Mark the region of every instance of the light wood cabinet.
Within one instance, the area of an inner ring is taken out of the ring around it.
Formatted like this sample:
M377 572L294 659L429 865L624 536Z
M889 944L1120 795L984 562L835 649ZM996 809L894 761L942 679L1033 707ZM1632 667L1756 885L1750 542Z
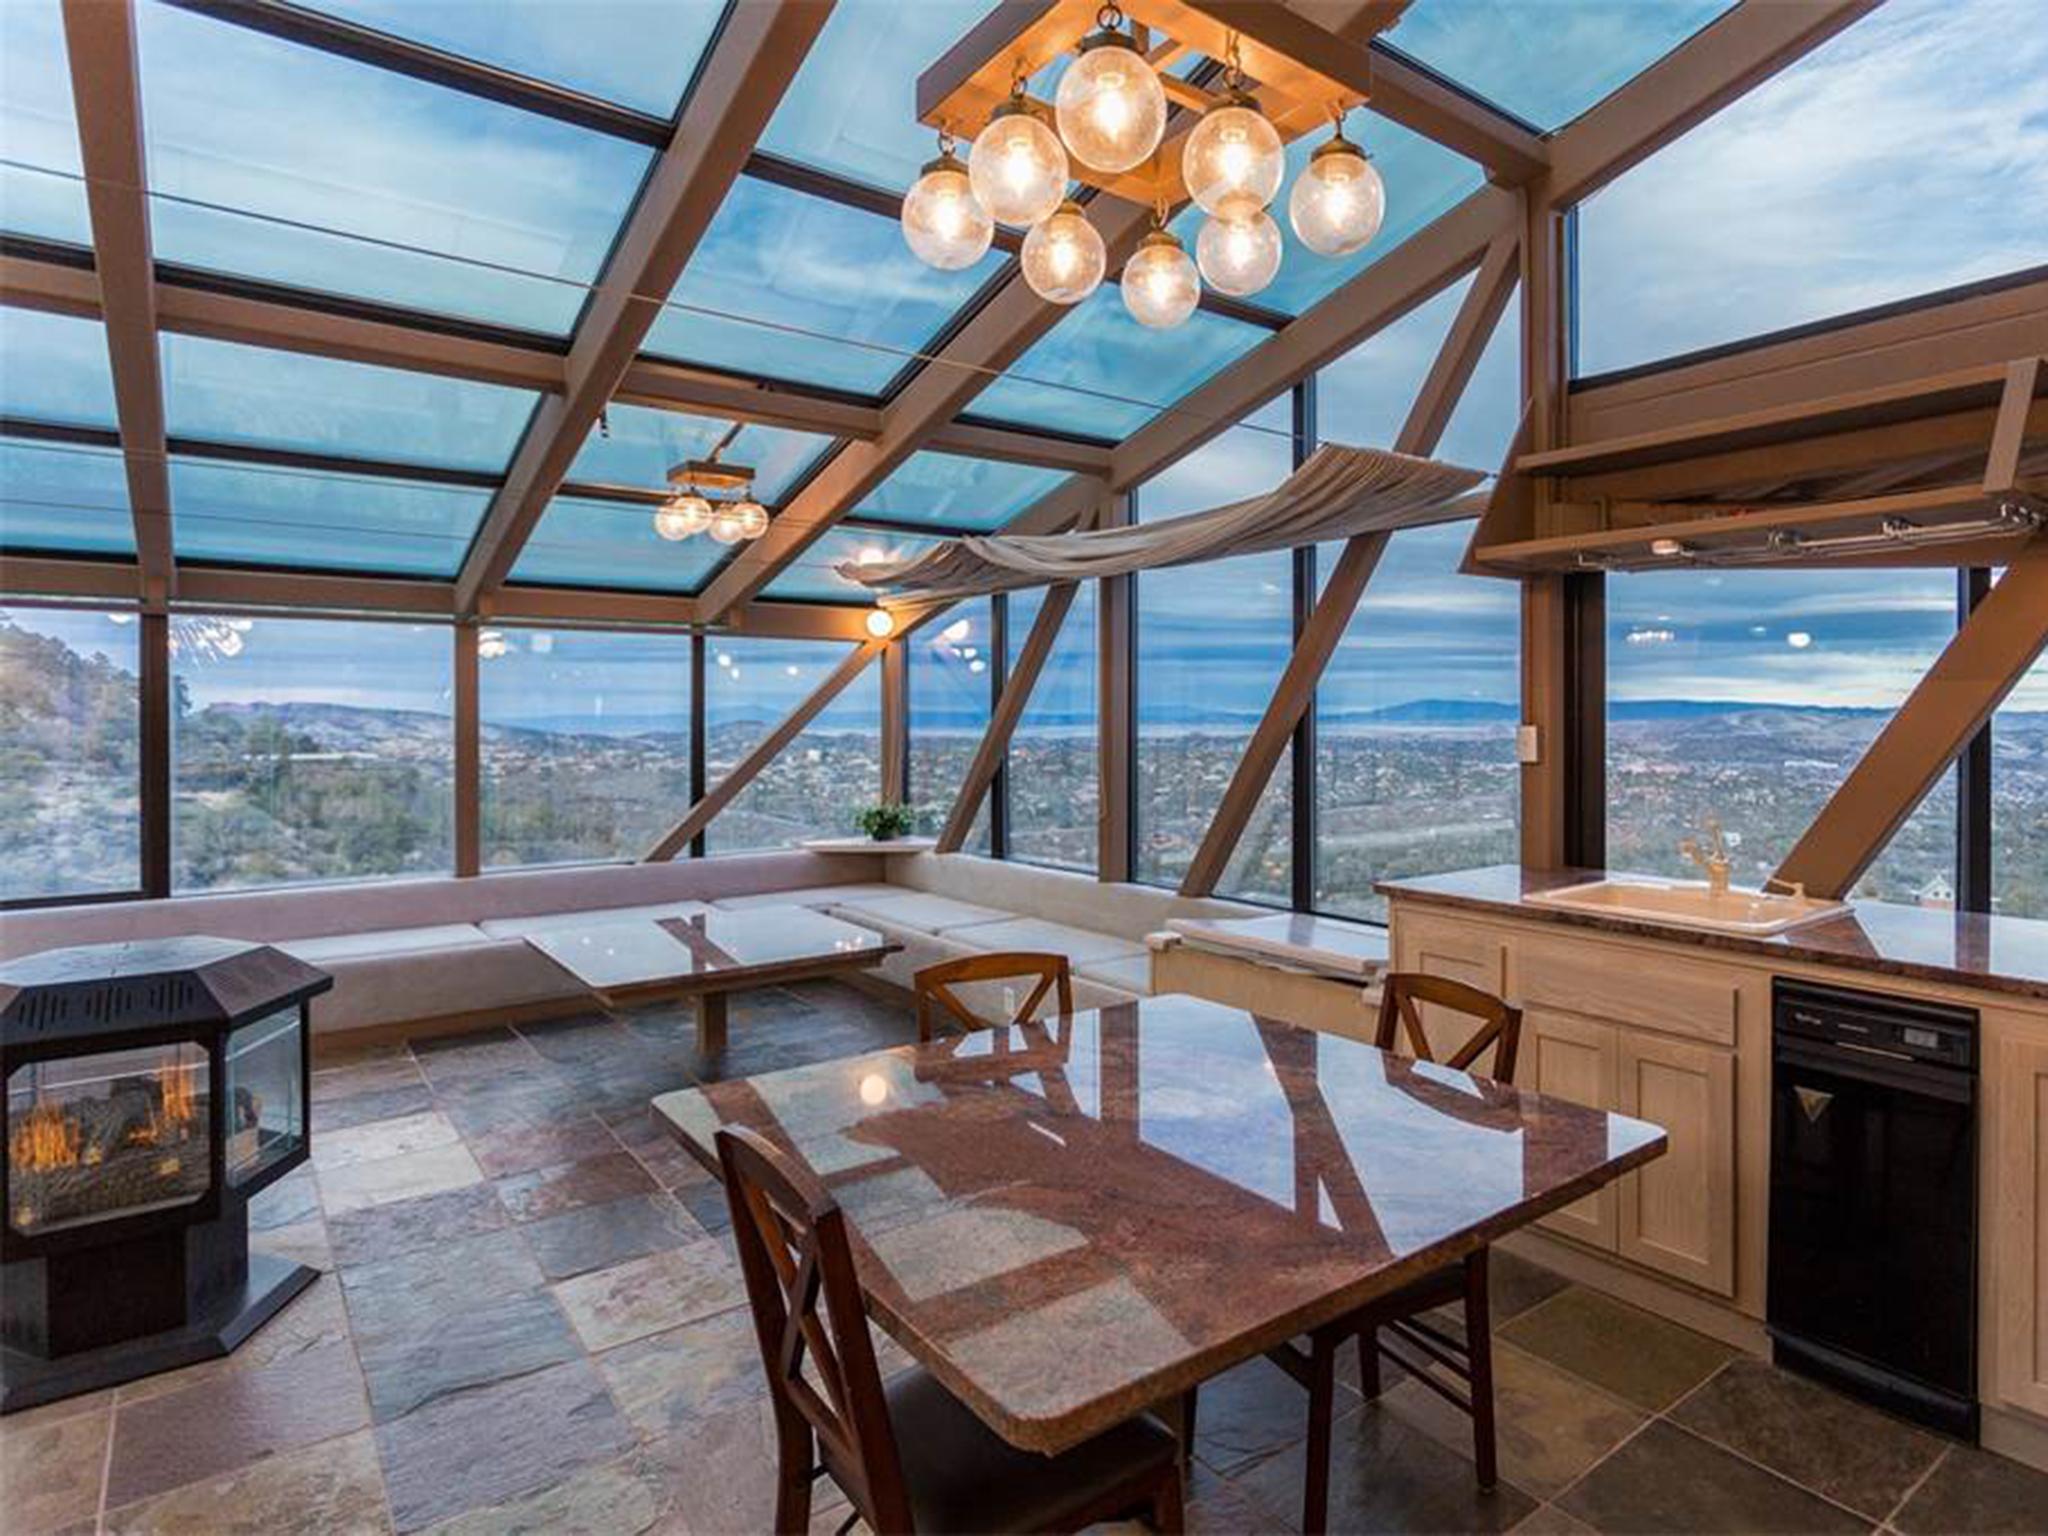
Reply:
M1735 1293L1735 1061L1730 1051L1628 1030L1617 1036L1617 1109L1665 1128L1670 1142L1663 1156L1617 1182L1617 1251L1626 1258L1724 1296Z
M1541 1010L1525 1012L1518 1077L1519 1085L1596 1109L1616 1106L1616 1032L1612 1026ZM1542 1227L1613 1252L1617 1243L1617 1189L1612 1183L1540 1220Z
M1482 928L1450 920L1409 919L1400 926L1393 951L1398 969L1453 979L1497 996L1505 990L1506 947L1499 937ZM1419 1011L1433 1054L1442 1060L1464 1043L1475 1026L1473 1020L1425 1004Z
M2048 1418L2048 1029L2002 1032L1984 1061L1992 1125L1984 1215L1991 1236L1992 1300L1989 1392L1999 1401Z

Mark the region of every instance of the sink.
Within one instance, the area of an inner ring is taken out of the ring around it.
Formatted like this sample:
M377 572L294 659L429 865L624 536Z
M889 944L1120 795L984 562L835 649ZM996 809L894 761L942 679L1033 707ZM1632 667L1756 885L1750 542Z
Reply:
M1526 896L1531 904L1700 930L1752 936L1772 936L1849 913L1846 902L1798 895L1778 894L1737 887L1716 896L1704 882L1677 882L1638 877L1606 879Z

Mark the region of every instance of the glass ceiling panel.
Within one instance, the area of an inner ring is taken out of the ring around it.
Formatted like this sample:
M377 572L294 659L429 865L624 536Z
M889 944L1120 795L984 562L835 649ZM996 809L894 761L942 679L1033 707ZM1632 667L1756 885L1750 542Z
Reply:
M74 106L58 0L8 0L0 5L0 158L10 163L0 169L0 223L7 231L89 245L91 239ZM16 163L42 170L15 169Z
M768 599L825 601L859 605L871 604L875 596L868 588L840 576L833 566L849 559L866 563L916 556L942 541L878 530L837 528L818 538L765 587L761 596Z
M737 180L650 333L647 352L795 382L877 394L973 293L994 268L987 261L963 272L945 272L925 266L908 250L897 221L752 178Z
M174 548L177 559L452 578L489 501L490 491L388 479L173 457L171 467Z
M721 561L727 550L704 534L677 543L664 540L652 530L656 505L560 496L551 501L510 574L514 582L693 593Z
M1728 10L1733 0L1543 0L1417 0L1385 36L1387 43L1469 90L1543 130L1555 129L1576 117Z
M608 409L609 437L594 428L571 467L569 481L634 486L650 490L664 489L668 467L683 460L707 457L733 424L726 421L643 407L615 404ZM772 504L778 500L832 440L816 434L752 424L743 427L721 460L755 469L755 496Z
M0 438L0 548L86 554L134 556L134 543L123 459L118 450Z
M1353 113L1347 131L1372 156L1386 187L1387 207L1383 228L1363 250L1343 259L1315 255L1296 238L1286 213L1286 199L1316 146L1329 138L1321 129L1287 145L1287 174L1270 212L1282 230L1283 261L1275 280L1250 302L1296 315L1365 269L1480 187L1484 174L1477 164L1406 128L1371 113ZM1192 253L1205 214L1190 205L1170 226Z
M663 117L671 117L725 8L722 0L585 0L492 4L477 0L322 0L317 8L349 21Z
M326 454L376 458L433 466L503 472L538 398L537 392L167 332L161 339L168 431L174 436Z
M141 75L156 254L164 260L559 334L567 333L638 188L651 154L639 146L170 7L150 4L139 11ZM238 212L190 206L161 194L207 201Z
M860 511L868 516L909 523L926 523L978 531L992 531L1065 481L1062 471L1001 461L981 460L930 451L917 451L861 502Z
M117 425L110 362L103 324L97 321L0 305L0 414L54 423L110 428Z
M967 407L970 412L1012 422L1098 436L1127 436L1271 333L1263 328L1198 309L1182 326L1166 331L1147 329L1128 316L1117 284L1108 282L1043 337Z

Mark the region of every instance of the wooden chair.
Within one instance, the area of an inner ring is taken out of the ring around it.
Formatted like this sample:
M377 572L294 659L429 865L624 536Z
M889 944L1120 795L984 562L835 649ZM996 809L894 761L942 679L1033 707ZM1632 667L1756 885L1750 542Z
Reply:
M1380 1356L1390 1358L1473 1419L1476 1478L1482 1490L1494 1488L1497 1478L1487 1248L1481 1247L1460 1261L1433 1271L1355 1314L1363 1395L1371 1400L1381 1391ZM1511 1081L1519 1052L1520 1010L1477 988L1452 980L1419 973L1390 973L1383 977L1376 1046L1392 1052L1400 1042L1419 1061L1436 1061L1418 1006L1429 1005L1479 1021L1476 1030L1445 1058L1443 1064L1463 1071L1491 1049L1490 1077ZM1423 1313L1451 1303L1462 1303L1466 1329L1463 1343L1424 1319ZM1432 1361L1464 1383L1464 1390L1440 1380L1425 1368Z
M1073 1013L1071 970L1067 956L1050 952L1009 951L965 956L927 966L915 973L913 980L920 1042L932 1041L931 1004L936 1001L953 1015L957 1023L970 1033L990 1027L987 1021L976 1016L950 989L957 984L1036 977L1038 982L1010 1022L1020 1024L1031 1021L1049 991L1056 988L1060 1016L1067 1017Z
M807 1531L815 1477L830 1474L877 1536L916 1531L1069 1531L1142 1511L1160 1531L1182 1529L1182 1488L1176 1438L1150 1419L1136 1418L1056 1457L1041 1456L1006 1444L920 1367L881 1381L842 1212L811 1172L751 1131L727 1127L716 1135L725 1185L776 1424L778 1453L775 1529L782 1534Z

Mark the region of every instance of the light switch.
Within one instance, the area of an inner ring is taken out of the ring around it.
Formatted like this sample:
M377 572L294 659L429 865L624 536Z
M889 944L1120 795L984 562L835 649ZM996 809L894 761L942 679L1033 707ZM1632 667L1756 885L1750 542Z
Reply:
M1538 763L1541 759L1539 727L1533 724L1523 724L1518 727L1516 738L1516 754L1518 762L1525 765Z

